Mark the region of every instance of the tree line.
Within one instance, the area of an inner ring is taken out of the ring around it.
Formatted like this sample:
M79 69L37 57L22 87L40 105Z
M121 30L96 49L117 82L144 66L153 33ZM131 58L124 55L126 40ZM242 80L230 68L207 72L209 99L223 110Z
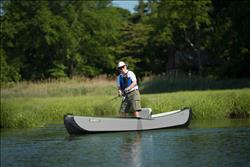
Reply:
M230 1L224 0L200 0L196 1L186 0L149 0L145 1L139 0L139 4L135 8L135 12L131 14L128 10L113 6L111 0L87 1L25 1L5 0L0 2L1 6L1 82L25 80L38 80L50 78L55 78L79 76L92 77L105 74L112 77L116 70L116 65L119 60L127 61L130 69L135 70L139 77L155 74L168 74L180 72L184 74L195 74L203 76L212 76L216 78L237 78L250 77L250 37L250 2L246 0L240 1L234 0Z

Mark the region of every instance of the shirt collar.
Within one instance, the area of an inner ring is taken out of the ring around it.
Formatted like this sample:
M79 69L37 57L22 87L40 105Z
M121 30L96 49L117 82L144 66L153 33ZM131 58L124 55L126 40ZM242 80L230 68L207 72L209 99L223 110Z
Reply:
M128 70L127 69L124 75L121 71L121 73L124 77L125 76L128 74Z

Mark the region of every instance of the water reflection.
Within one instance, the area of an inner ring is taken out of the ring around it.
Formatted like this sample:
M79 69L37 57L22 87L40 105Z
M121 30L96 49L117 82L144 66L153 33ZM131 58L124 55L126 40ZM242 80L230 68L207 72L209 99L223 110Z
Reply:
M142 158L141 137L141 132L136 132L134 133L128 133L128 134L123 136L122 140L121 149L121 159L129 165L127 166L141 166Z

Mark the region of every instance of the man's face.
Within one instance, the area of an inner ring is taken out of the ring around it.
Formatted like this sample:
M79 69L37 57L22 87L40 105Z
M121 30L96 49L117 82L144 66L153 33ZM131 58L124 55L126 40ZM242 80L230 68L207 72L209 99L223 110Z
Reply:
M119 70L122 74L126 74L127 69L126 65L123 66L118 68Z

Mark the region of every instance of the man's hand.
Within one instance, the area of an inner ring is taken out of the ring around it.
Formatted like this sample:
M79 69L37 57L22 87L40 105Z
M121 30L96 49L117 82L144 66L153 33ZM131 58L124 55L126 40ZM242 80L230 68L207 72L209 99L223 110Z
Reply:
M118 96L122 96L123 94L121 90L118 90Z
M127 88L125 88L124 91L125 94L129 93L129 89Z

